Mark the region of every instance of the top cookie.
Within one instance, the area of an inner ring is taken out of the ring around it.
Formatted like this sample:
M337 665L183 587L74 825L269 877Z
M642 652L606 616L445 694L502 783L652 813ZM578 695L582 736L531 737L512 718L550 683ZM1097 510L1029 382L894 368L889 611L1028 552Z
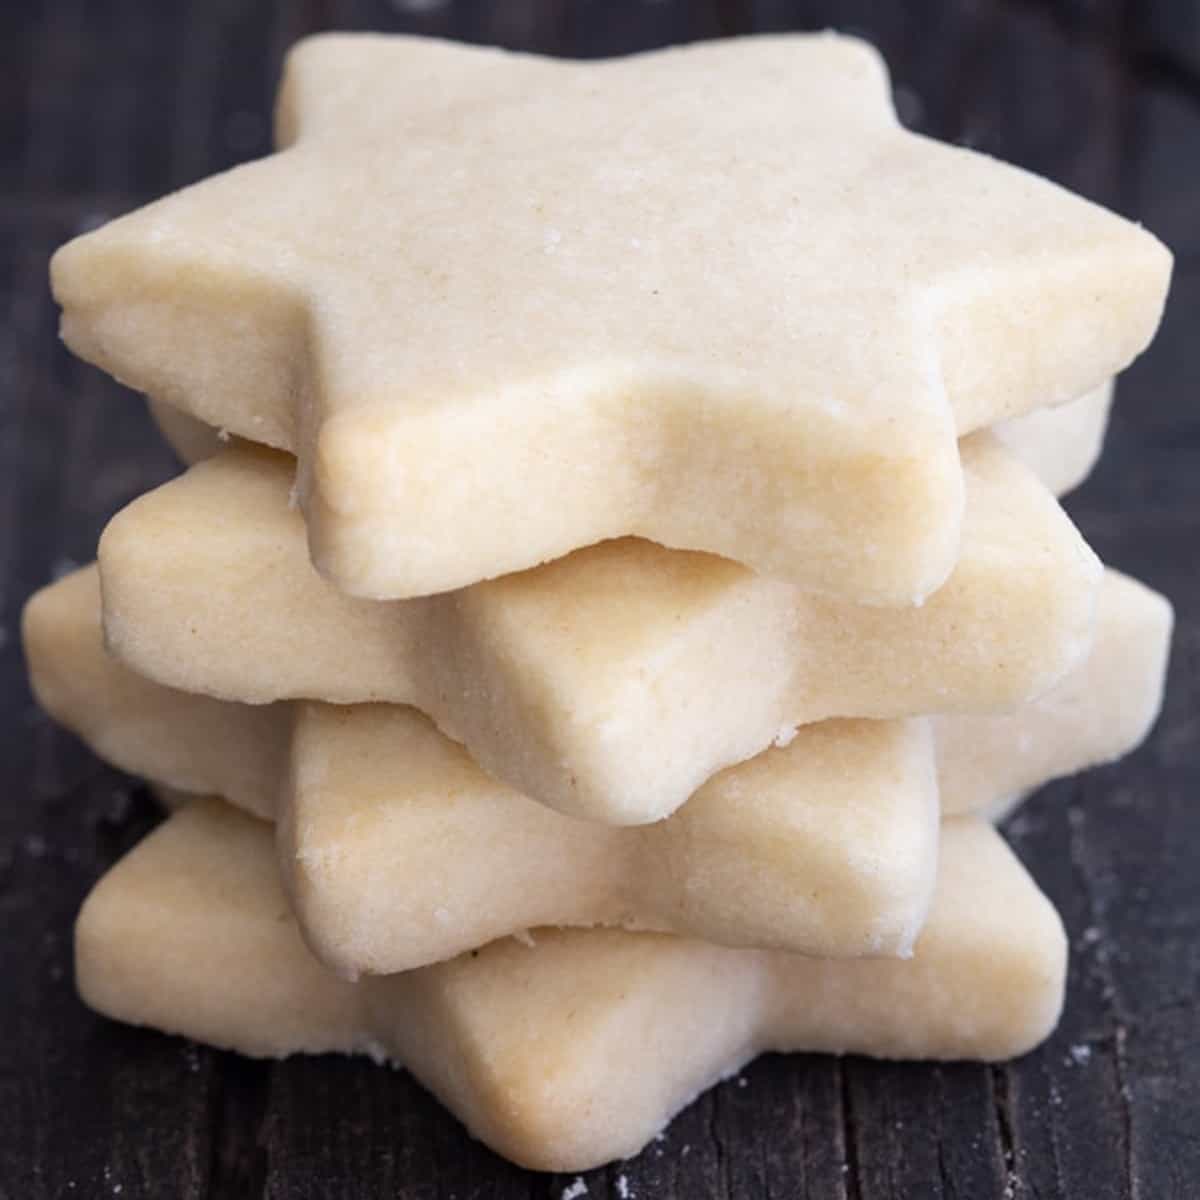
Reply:
M314 560L346 592L381 599L432 593L510 572L621 533L720 554L800 585L858 602L897 605L918 602L943 582L956 557L963 499L956 436L1094 387L1143 349L1158 322L1170 268L1170 254L1145 231L1030 174L904 131L896 121L879 57L858 41L825 34L709 43L601 63L574 64L417 39L335 35L305 41L289 57L277 115L282 152L191 187L68 244L51 264L67 344L125 381L234 433L296 452Z

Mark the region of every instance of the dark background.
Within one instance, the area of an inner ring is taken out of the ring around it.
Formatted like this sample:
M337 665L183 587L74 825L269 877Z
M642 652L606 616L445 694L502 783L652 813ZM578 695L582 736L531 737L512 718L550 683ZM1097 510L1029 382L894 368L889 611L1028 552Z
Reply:
M1099 553L1173 597L1180 617L1165 713L1149 744L1124 764L1046 789L1008 827L1014 844L1063 913L1073 944L1070 996L1062 1027L1043 1050L1007 1066L899 1066L794 1056L765 1058L688 1109L639 1159L587 1175L588 1195L644 1197L1044 1198L1156 1200L1200 1195L1200 818L1196 740L1200 730L1200 426L1196 319L1200 272L1200 11L1185 1L750 3L348 0L264 3L103 0L0 2L0 757L0 1197L49 1197L554 1197L572 1180L522 1173L480 1147L403 1073L337 1058L259 1064L94 1018L73 996L70 922L90 883L157 819L142 789L98 763L32 707L17 637L20 606L33 587L92 557L99 529L115 510L174 470L136 399L59 348L46 280L46 257L59 242L160 193L268 149L268 108L284 46L324 27L410 30L570 55L599 55L754 29L837 27L871 36L890 60L903 118L916 128L1009 158L1141 219L1172 245L1179 259L1171 302L1159 342L1122 382L1105 462L1068 506Z

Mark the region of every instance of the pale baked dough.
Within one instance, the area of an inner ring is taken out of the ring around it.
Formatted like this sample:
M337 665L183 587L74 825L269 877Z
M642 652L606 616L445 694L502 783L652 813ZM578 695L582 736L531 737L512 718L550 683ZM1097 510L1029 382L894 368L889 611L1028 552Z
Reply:
M1099 459L1108 423L1114 389L1112 381L1078 399L1056 407L1037 410L1022 417L999 423L992 431L1012 453L1021 459L1056 496L1062 496L1083 482Z
M199 421L186 412L171 405L151 397L146 399L149 413L161 436L185 465L190 465L210 457L226 447L232 439L222 435L220 431ZM1020 418L1016 425L1027 418Z
M997 424L992 431L1020 458L1057 497L1062 495L1084 481L1100 455L1115 387L1111 379L1091 392L1057 407L1042 409ZM164 439L184 464L191 465L217 454L234 440L189 414L155 398L147 398L149 411Z
M273 813L272 787L285 771L291 704L245 706L221 702L156 685L127 668L105 652L99 620L99 578L94 564L73 572L38 591L27 601L22 616L22 638L31 689L44 711L79 735L97 755L120 768L182 792L225 795L235 804L263 817Z
M1057 914L998 836L983 823L962 817L946 823L935 901L912 959L821 960L774 952L723 949L689 939L608 931L535 932L528 946L510 938L445 964L350 985L325 972L305 950L279 886L269 828L214 801L199 801L171 817L104 877L86 901L76 927L76 979L84 1001L102 1013L255 1055L280 1056L298 1052L358 1052L402 1062L483 1141L520 1164L547 1170L579 1170L635 1153L690 1099L765 1050L854 1052L888 1058L1003 1059L1025 1052L1047 1035L1057 1019L1063 995L1066 943Z
M904 606L930 595L949 574L958 552L963 497L956 436L1096 388L1145 347L1160 319L1172 259L1148 232L1027 172L905 131L895 119L883 62L864 42L823 34L712 42L598 63L568 63L419 39L333 35L305 41L289 56L278 107L282 152L198 184L74 240L55 255L51 275L69 347L128 383L233 433L299 454L299 493L317 566L349 594L388 599L440 592L517 570L621 534L720 554L797 585L858 602Z
M413 708L381 705L339 706L302 702L253 707L193 696L146 681L103 653L95 572L87 569L56 583L29 601L23 626L33 688L46 709L84 736L99 755L155 781L201 793L219 793L259 816L280 818L280 860L315 952L342 974L394 972L442 959L536 925L611 925L668 930L733 945L775 946L824 955L907 954L924 921L934 880L939 812L933 745L927 721L829 722L804 728L789 744L716 776L669 820L638 828L607 827L562 816L495 782Z
M997 797L1017 797L1054 777L1115 760L1142 742L1157 716L1162 702L1174 611L1166 598L1134 580L1108 569L1100 592L1095 645L1086 662L1025 710L985 717L960 716L934 718L943 813L987 810L998 816L1010 809Z
M968 505L962 554L950 581L920 609L880 609L824 599L711 556L673 552L632 538L593 547L545 567L439 597L384 603L346 598L311 569L300 515L288 505L291 460L249 447L229 450L132 503L111 522L99 543L107 638L113 652L142 674L174 688L253 703L298 697L344 703L382 700L419 706L495 777L563 813L619 824L645 823L668 815L719 769L757 754L798 725L830 717L887 718L946 711L1008 709L1048 689L1087 651L1101 566L1044 486L985 433L963 443Z
M612 829L561 817L491 781L410 708L274 704L252 708L175 692L140 678L102 652L94 570L88 569L54 584L30 601L25 620L26 650L35 691L47 709L122 768L195 792L219 792L260 816L280 815L281 865L307 937L317 953L341 973L395 970L427 962L535 924L617 924L662 928L727 943L819 948L826 953L897 952L918 928L933 867L932 804L923 723L831 722L804 728L790 745L719 775L668 821L637 829ZM937 766L944 810L997 809L1045 780L1121 755L1140 740L1159 706L1171 611L1161 596L1110 571L1102 587L1096 645L1087 661L1048 695L1016 716L937 721Z
M311 703L297 705L292 726L288 777L277 782L280 866L307 939L318 956L341 974L386 974L456 955L502 936L540 925L626 927L686 934L724 945L770 947L829 957L909 954L927 914L936 869L939 812L934 747L926 721L828 721L804 728L792 742L715 776L669 819L636 828L606 826L562 816L495 782L413 710L380 705L345 708Z

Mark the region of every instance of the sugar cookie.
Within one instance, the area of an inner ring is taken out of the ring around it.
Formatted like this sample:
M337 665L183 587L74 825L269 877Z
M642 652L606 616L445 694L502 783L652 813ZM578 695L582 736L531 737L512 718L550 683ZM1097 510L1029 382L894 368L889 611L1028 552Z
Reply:
M596 546L540 569L438 597L384 604L345 597L309 565L300 515L288 506L291 461L251 447L229 450L132 503L110 523L99 544L109 648L137 671L171 687L252 703L300 697L337 702L407 702L427 712L489 772L528 796L568 814L625 825L666 817L719 769L754 756L801 724L835 716L876 718L1012 708L1052 686L1085 653L1091 637L1100 565L1046 489L988 435L975 435L962 448L969 503L961 557L951 578L921 609L880 609L824 599L710 556L680 553L631 539Z
M104 877L86 901L76 927L76 979L85 1002L102 1013L255 1055L279 1056L300 1052L358 1052L406 1064L480 1139L518 1163L546 1170L579 1170L635 1153L693 1097L765 1050L854 1052L889 1058L1000 1059L1026 1052L1054 1027L1062 1001L1067 946L1057 914L1002 841L986 824L966 817L946 822L937 889L929 921L911 959L824 960L774 952L723 949L690 939L612 931L536 932L527 946L511 938L432 968L348 984L324 972L304 948L279 886L269 828L214 801L198 801L171 817Z
M204 181L76 239L56 253L51 272L68 346L126 382L237 435L296 452L314 562L347 594L383 599L438 593L518 570L622 534L726 556L777 578L850 601L906 607L942 584L957 558L963 500L956 436L1089 391L1127 364L1148 342L1160 318L1172 260L1145 230L1024 171L902 129L879 55L858 40L825 34L716 41L598 63L570 63L413 38L330 35L303 41L289 57L279 101L280 153Z
M818 948L824 953L898 952L920 925L933 866L932 797L920 722L829 722L804 728L790 745L720 774L666 822L639 829L611 829L558 816L493 782L410 708L306 704L247 707L172 691L140 678L102 652L94 570L55 583L31 601L25 621L26 647L35 690L46 708L119 766L175 787L223 794L254 814L281 817L281 864L308 939L320 956L343 973L396 970L428 962L535 924L617 924L668 929L726 943ZM1153 592L1110 570L1102 590L1096 643L1086 662L1042 700L1011 716L936 720L937 777L945 812L993 809L1046 780L1118 756L1139 742L1158 708L1170 625L1170 606Z
M995 426L993 432L1011 452L1021 459L1056 496L1062 496L1083 482L1098 460L1107 428L1114 389L1111 381L1097 390L1066 404L1051 408L1043 408Z
M184 465L190 465L212 456L228 445L231 439L220 431L197 420L182 410L153 398L147 398L147 405L151 418L162 436ZM1014 423L1019 424L1025 417Z
M1141 743L1157 717L1162 701L1174 614L1170 602L1141 583L1110 569L1100 591L1095 645L1085 662L1027 708L985 717L961 716L934 718L943 813L996 810L1002 797L1019 796L1049 779L1118 759Z
M327 963L345 974L392 972L427 964L536 925L614 925L681 932L727 944L769 946L837 956L908 953L925 917L936 871L938 804L934 751L927 721L829 722L804 728L789 744L716 776L669 820L638 828L608 827L564 817L495 782L413 708L379 705L340 707L311 703L247 706L181 693L144 680L105 654L100 637L95 572L87 569L59 581L30 600L23 625L32 684L42 704L111 762L175 788L222 795L256 815L280 819L280 857L311 944Z
M1094 466L1102 446L1114 390L1111 379L1091 392L1057 407L1040 409L998 424L992 431L1021 459L1055 495L1061 495L1080 484ZM163 437L183 463L190 465L219 453L232 439L181 410L154 398L148 398L149 411Z

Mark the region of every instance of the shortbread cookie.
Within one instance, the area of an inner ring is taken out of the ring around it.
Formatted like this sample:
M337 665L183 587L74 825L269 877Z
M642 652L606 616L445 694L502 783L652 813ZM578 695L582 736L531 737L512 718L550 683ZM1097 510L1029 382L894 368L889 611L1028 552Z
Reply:
M985 717L960 716L934 718L943 813L989 810L998 815L1005 807L997 797L1018 796L1053 778L1116 759L1141 743L1157 716L1162 699L1173 620L1172 606L1164 597L1132 579L1108 569L1099 597L1095 645L1086 662L1027 709Z
M297 1052L358 1052L403 1063L486 1143L518 1163L545 1170L579 1170L635 1153L693 1097L761 1052L803 1050L863 1053L887 1058L1000 1059L1023 1053L1045 1037L1057 1019L1063 995L1066 943L1057 914L998 836L985 824L961 817L946 824L936 897L912 959L824 960L774 952L723 949L689 939L608 931L536 932L528 945L509 939L436 967L348 984L323 971L305 950L278 883L269 828L214 801L199 801L173 816L105 876L90 895L76 925L76 977L83 1000L102 1013L255 1055L281 1056Z
M968 504L962 554L950 581L920 609L880 609L824 599L710 556L680 553L632 538L591 548L540 569L438 597L386 604L343 597L308 562L300 515L288 506L291 460L253 448L231 449L133 503L111 522L100 544L107 641L114 652L140 673L174 688L253 703L299 697L346 703L382 700L419 706L496 778L565 813L623 825L666 817L720 768L750 758L799 725L835 716L887 718L934 712L1008 709L1051 687L1087 651L1100 566L1046 488L987 435L975 435L963 447Z
M113 763L173 787L221 794L259 816L279 818L283 867L314 949L342 974L394 972L434 962L535 925L614 925L684 933L729 945L769 946L822 955L907 954L925 918L935 875L939 818L935 760L927 721L829 722L803 728L790 744L716 776L669 820L636 829L607 827L562 816L494 781L414 709L397 706L300 703L252 707L188 695L145 681L103 653L94 572L82 570L31 599L25 617L25 640L33 687L43 704Z
M310 945L342 973L396 970L428 962L535 924L611 924L668 929L726 943L822 948L825 953L895 952L920 919L933 849L923 740L910 723L831 722L805 727L791 744L717 776L671 819L641 829L611 829L558 816L490 780L411 709L383 706L274 705L255 709L171 691L140 678L102 653L94 571L62 580L31 600L24 627L34 689L49 710L123 768L199 792L218 791L258 815L281 817L281 864ZM1117 756L1139 740L1158 706L1170 615L1161 597L1111 571L1102 590L1097 645L1072 679L1016 717L938 721L938 770L945 809L996 808L1048 778Z
M259 817L274 817L276 797L273 792L286 769L293 705L288 703L254 706L233 704L162 687L126 668L105 652L99 618L99 577L94 564L71 573L33 594L22 614L22 637L31 689L43 710L82 738L97 755L121 769L184 793L221 795Z
M182 410L153 398L148 398L147 403L150 415L163 438L183 463L189 465L210 457L228 445L231 439L220 431L197 420ZM1029 418L1021 418L1012 423L1018 425Z
M719 554L784 581L856 602L899 606L921 602L947 578L957 555L963 499L956 436L1096 388L1146 346L1159 320L1172 260L1146 231L1023 171L905 131L896 120L883 63L865 43L825 34L712 42L600 63L569 63L418 39L335 35L305 41L289 57L279 103L280 153L198 184L77 239L56 254L51 273L68 346L130 384L235 434L296 452L314 562L346 593L394 599L461 588L622 534Z
M1056 496L1062 496L1083 482L1095 465L1101 453L1114 391L1112 381L1078 399L1054 408L1044 408L995 426L993 432L1011 452L1021 459ZM211 434L207 441L200 442L201 447L214 444Z
M993 431L1008 449L1024 462L1057 497L1081 483L1098 460L1105 433L1115 387L1111 379L1090 393L1053 408L1043 408L998 424ZM180 409L154 398L147 398L149 411L164 439L183 463L190 466L225 449L233 439Z
M245 706L166 688L138 675L104 652L99 624L99 579L94 564L38 591L25 608L23 632L32 685L41 705L115 766L186 793L218 793L258 816L275 815L277 770L291 734L293 704ZM1084 661L1047 694L1011 713L982 717L936 717L941 806L950 814L989 810L1010 795L1124 755L1141 741L1160 709L1172 622L1172 609L1165 597L1115 570L1106 570L1098 596L1096 638Z
M939 813L934 748L927 721L831 721L805 727L787 748L776 748L715 776L669 819L636 828L605 826L560 815L495 782L413 710L381 705L352 707L300 704L293 724L289 776L279 786L279 848L282 871L306 937L317 956L339 972L386 974L453 956L501 936L540 925L625 927L686 934L724 945L768 947L819 956L908 955L926 917L935 877Z

